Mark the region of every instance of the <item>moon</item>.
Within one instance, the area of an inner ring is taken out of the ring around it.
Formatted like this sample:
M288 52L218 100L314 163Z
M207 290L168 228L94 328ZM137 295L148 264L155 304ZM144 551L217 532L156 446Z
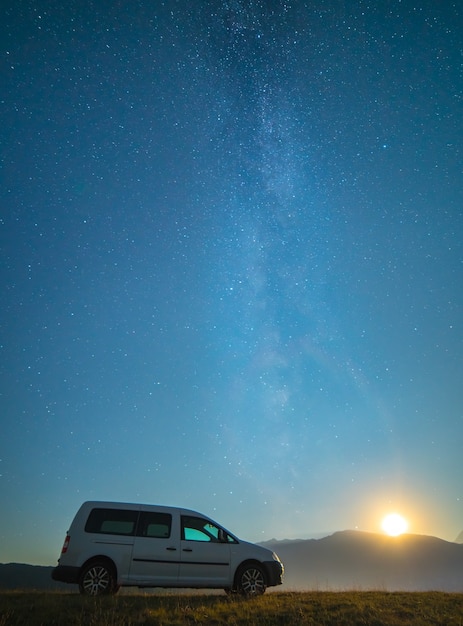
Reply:
M386 516L383 520L381 525L384 532L390 536L398 536L404 533L408 528L408 523L406 519L397 513L393 513Z

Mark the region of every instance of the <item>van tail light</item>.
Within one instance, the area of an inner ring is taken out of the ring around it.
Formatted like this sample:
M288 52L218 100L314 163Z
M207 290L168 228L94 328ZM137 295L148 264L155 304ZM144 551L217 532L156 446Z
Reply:
M67 551L69 546L70 540L70 535L68 534L66 534L62 549L61 554L65 554Z

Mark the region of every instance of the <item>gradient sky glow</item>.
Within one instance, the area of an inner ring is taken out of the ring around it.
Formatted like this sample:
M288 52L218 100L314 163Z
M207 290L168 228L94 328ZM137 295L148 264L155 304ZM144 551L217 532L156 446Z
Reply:
M351 528L379 532L383 515L394 510L408 518L410 532L431 534L453 541L463 528L463 153L462 2L394 0L278 0L86 2L6 1L1 18L1 308L0 562L56 563L69 522L82 501L93 498L186 506L207 514L249 541L292 538Z

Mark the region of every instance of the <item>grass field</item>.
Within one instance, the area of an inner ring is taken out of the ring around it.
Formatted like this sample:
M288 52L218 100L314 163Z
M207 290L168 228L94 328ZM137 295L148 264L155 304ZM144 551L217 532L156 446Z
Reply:
M285 625L344 626L463 626L463 594L450 594L438 592L413 593L363 592L276 592L252 599L213 594L122 593L116 596L94 598L82 597L74 593L11 591L0 592L0 626L14 625L113 626L157 625L161 626L186 625L243 625L276 626Z

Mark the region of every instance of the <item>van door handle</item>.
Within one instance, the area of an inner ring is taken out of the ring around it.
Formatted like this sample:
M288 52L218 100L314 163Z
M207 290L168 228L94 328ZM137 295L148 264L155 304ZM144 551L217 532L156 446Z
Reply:
M189 548L184 548L183 551L186 552L192 552L193 550Z
M169 551L176 551L176 548L174 547L167 547L166 550Z

